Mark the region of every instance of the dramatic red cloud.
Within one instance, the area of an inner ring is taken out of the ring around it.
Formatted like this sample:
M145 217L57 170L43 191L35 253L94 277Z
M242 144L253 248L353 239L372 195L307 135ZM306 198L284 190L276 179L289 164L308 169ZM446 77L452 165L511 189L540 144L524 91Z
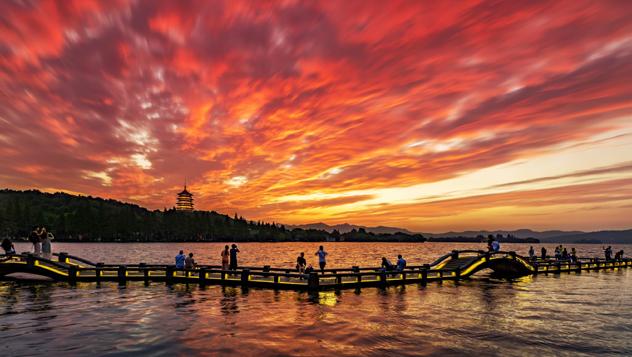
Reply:
M130 201L152 208L171 207L185 177L195 195L197 207L231 213L236 211L250 218L296 223L322 219L333 223L392 224L414 229L488 228L530 226L552 228L561 225L586 229L627 226L632 208L632 191L630 170L603 170L626 162L621 147L632 144L632 1L477 2L375 1L10 1L0 1L0 186L70 191ZM460 192L454 200L421 205L413 201L433 194L411 188L423 184L436 185L462 178L451 190ZM503 165L507 179L492 183L484 196L468 185L480 171ZM514 170L512 165L554 156L563 150L565 155L539 172ZM547 207L548 222L522 214L535 206ZM619 194L600 194L609 183L622 183ZM411 190L407 201L390 193L390 189ZM582 183L585 196L565 190ZM563 202L566 206L556 215L554 208Z

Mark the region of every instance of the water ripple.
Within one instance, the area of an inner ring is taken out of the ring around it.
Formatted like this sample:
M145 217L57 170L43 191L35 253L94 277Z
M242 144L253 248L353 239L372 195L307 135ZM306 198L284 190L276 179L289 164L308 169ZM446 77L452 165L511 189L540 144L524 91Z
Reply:
M397 287L311 293L210 286L205 288L195 286L131 283L122 289L115 284L78 284L76 288L60 283L32 283L0 282L0 353L7 356L86 355L129 356L198 355L316 356L327 355L352 356L358 355L377 356L392 354L400 356L440 355L445 356L479 355L504 356L542 355L572 356L583 355L632 355L632 270L607 271L528 277L510 282L483 276L457 283L449 282ZM340 265L370 265L362 253L369 250L378 256L387 251L403 251L411 263L427 261L454 246L380 245L366 249L362 244L334 246L331 251L342 257ZM131 262L143 258L147 250L132 244L107 247L111 255ZM276 264L286 260L282 254L306 249L300 244L267 245L266 259L279 259ZM70 245L67 250L79 255L96 254L91 259L108 260L89 250L90 245ZM203 252L212 252L216 246L194 245ZM174 250L180 247L171 245L167 253Z

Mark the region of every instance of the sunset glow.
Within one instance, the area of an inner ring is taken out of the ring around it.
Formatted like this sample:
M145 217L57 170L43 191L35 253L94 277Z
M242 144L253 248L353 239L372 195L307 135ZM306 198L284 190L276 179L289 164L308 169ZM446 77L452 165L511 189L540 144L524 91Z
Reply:
M154 209L171 208L185 180L198 208L289 224L319 222L395 226L425 232L472 229L572 229L587 230L631 228L632 218L632 1L479 2L475 1L74 1L0 1L0 188L58 191L118 199Z

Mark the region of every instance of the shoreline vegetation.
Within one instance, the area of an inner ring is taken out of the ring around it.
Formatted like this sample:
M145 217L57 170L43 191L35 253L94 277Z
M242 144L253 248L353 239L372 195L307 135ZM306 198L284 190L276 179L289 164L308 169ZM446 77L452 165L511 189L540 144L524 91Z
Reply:
M3 189L0 193L0 237L8 237L16 241L26 241L33 227L42 226L54 233L56 242L320 242L410 242L421 243L426 241L435 242L483 242L485 237L460 237L427 238L422 235L408 232L382 233L373 233L361 228L342 233L335 230L331 232L317 229L286 228L283 224L247 220L236 214L232 217L212 211L196 211L190 212L178 211L173 208L152 211L137 205L99 197L70 195L66 193L46 193L35 190L22 191ZM502 243L540 243L537 239L497 235L494 237Z

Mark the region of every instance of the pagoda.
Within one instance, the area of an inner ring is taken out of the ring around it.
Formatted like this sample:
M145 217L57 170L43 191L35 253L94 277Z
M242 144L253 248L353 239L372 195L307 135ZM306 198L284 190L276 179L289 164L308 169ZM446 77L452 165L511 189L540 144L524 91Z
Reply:
M181 211L193 211L194 209L193 198L193 193L192 195L189 191L188 192L186 187L186 183L185 183L183 191L177 194L176 209L176 210Z

